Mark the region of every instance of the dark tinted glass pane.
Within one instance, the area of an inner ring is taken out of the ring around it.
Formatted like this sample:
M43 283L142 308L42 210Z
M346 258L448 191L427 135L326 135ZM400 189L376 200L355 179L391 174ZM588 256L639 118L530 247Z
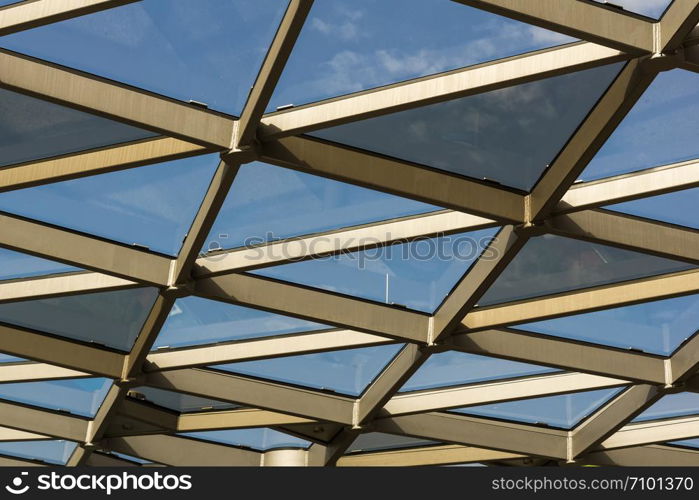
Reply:
M530 239L518 254L479 301L480 306L522 299L639 278L689 269L695 267L689 264L645 254L553 235L545 235Z
M323 0L315 2L271 102L271 108L292 103L296 105L492 60L568 42L572 38L446 0L351 0Z
M685 340L693 335L699 328L699 295L694 295L587 313L520 325L518 328L554 336L579 340L626 349L632 348L655 354L669 355Z
M248 339L332 328L325 325L299 319L258 310L200 298L191 296L177 300L167 320L154 344L154 348L179 347L201 344L211 344L219 342Z
M529 191L618 73L621 67L620 63L537 81L525 84L330 128L314 132L314 136L478 179L488 179L512 187Z
M128 244L136 244L170 255L177 253L204 196L218 162L218 155L208 155L169 162L29 188L0 194L0 209L9 212Z
M227 249L292 237L438 210L438 207L372 190L259 162L255 162L241 166L203 250Z
M31 97L4 89L0 89L0 166L36 160L155 136L155 133Z
M695 188L646 198L608 206L604 208L629 214L688 227L699 229L699 218L697 214L697 207L699 203L699 188Z
M536 423L566 429L572 428L620 392L621 388L614 388L538 398L534 398L458 409L451 411L471 415L496 418L526 423Z
M659 19L662 15L667 7L671 4L672 0L615 0L612 2L608 2L605 0L592 0L602 4L612 4L616 8L622 7L621 8L626 11L639 14L656 19Z
M5 36L0 43L4 47L120 81L183 100L196 100L223 111L236 114L240 112L286 6L288 2L281 0L147 0Z
M69 338L99 344L125 351L130 349L142 326L155 300L157 288L138 288L124 290L50 298L38 300L0 304L0 322L7 323Z
M323 258L270 267L250 272L259 275L292 282L389 304L396 304L424 312L432 312L437 308L495 235L496 228L482 230L349 253Z
M11 383L0 384L0 398L30 405L42 407L54 410L63 410L75 414L90 417L94 416L112 384L111 379L99 378L88 378L84 379L73 379L33 382Z
M427 360L400 390L401 392L414 391L440 387L474 383L492 380L520 377L560 371L552 368L490 357L451 351L431 355Z
M302 355L227 364L213 366L214 369L310 387L317 389L327 390L358 397L362 392L399 351L402 345L390 345L333 351L323 353Z
M0 280L6 280L18 278L27 278L37 276L76 271L80 269L71 266L2 248L0 251Z
M181 413L195 412L213 410L224 410L236 408L239 405L207 398L194 396L182 393L151 387L141 386L129 391L129 397L137 400L144 401Z
M53 464L64 465L68 460L77 446L77 443L61 440L38 440L34 441L0 442L0 454L26 459L39 460Z
M612 135L586 168L581 177L586 181L695 158L699 155L699 146L694 132L699 124L699 74L681 69L677 69L659 73L653 82Z
M429 440L389 434L377 432L371 432L359 435L347 450L348 453L359 452L365 452L392 449L406 448L423 446L435 444L439 444L438 442Z
M262 451L281 448L308 448L311 444L311 442L291 436L287 434L267 428L253 428L249 429L243 429L212 431L184 433L181 435L189 437L235 446L251 448Z
M634 419L633 422L653 420L699 414L699 394L690 392L685 392L664 396L658 401Z

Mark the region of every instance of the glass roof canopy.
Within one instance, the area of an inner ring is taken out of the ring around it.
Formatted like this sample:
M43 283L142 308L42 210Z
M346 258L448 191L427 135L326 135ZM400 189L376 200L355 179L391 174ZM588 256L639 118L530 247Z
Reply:
M360 0L234 0L109 2L108 0L0 2L0 336L0 466L279 465L339 466L485 464L699 465L699 220L694 209L699 181L699 158L694 148L698 38L689 32L699 21L699 9L686 2L620 0L616 7L592 0L567 0L567 9L551 9L546 2L495 0Z

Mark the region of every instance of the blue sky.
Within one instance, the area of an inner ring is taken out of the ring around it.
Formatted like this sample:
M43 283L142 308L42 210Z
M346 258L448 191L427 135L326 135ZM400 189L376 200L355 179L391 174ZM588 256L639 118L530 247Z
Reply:
M3 37L0 46L118 80L182 100L194 99L226 113L239 114L285 7L282 0L149 0ZM301 104L569 42L568 37L443 0L317 0L269 105ZM218 155L202 156L0 194L1 210L175 256L218 164ZM204 248L234 248L249 238L284 238L434 211L439 207L256 162L242 167ZM480 137L460 118L473 110L475 100L461 102L450 131L439 131L428 145L488 138L497 154L472 159L465 172L528 190L536 176L515 183L524 157L537 174L559 149L533 152L532 137L557 135L556 144L562 144L613 75L612 67L589 71L598 87L588 86L585 101L565 83L556 99L544 99L530 88L551 86L552 81L505 91L521 101L497 99L494 93L477 100ZM675 70L661 73L580 177L590 180L697 157L699 74ZM389 279L388 301L431 313L470 265L472 260L404 260L384 255L363 269L350 257L267 268L256 274L299 282L386 303L386 275ZM682 264L597 245L548 242L549 260L540 257L542 238L531 241L490 292L491 303L681 268ZM152 133L3 90L0 94L0 165L147 137ZM698 328L699 300L692 296L522 325L520 329L668 355ZM155 296L152 289L139 289L0 306L0 320L128 350ZM320 324L195 298L179 299L155 347L218 342L328 328ZM357 395L401 346L393 345L230 365L223 369ZM447 352L430 359L402 390L407 390L548 372L549 368ZM696 207L699 188L608 207L613 209L697 228ZM396 124L420 136L426 109L404 114L317 133L341 142L362 137L356 145L376 149L375 135L384 139ZM0 279L76 270L69 266L0 249ZM551 408L568 407L565 423L600 399L600 394L549 400ZM91 413L102 389L76 380L75 399L64 402ZM657 17L668 4L666 0L616 0L628 9ZM503 117L511 116L520 110L518 121L503 135ZM495 228L470 235L477 239L493 235ZM564 125L558 117L564 111L573 113ZM46 404L37 389L35 404ZM508 101L513 109L495 106ZM103 325L96 336L94 325Z

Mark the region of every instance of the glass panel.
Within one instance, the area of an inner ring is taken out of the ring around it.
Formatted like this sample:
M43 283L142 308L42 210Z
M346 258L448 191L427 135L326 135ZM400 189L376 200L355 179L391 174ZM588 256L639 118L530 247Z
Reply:
M240 406L230 403L216 400L152 387L141 386L129 391L128 396L134 399L147 402L181 413L186 413L213 410L225 410L237 408Z
M218 162L218 155L214 154L184 159L142 167L44 185L0 194L0 209L15 214L129 244L137 244L165 254L176 255L205 194Z
M458 409L450 411L471 415L510 420L518 422L539 424L566 429L571 429L620 392L623 388L613 388L537 398L533 398Z
M30 161L156 136L155 133L38 99L4 89L0 89L0 166Z
M333 351L319 353L242 362L212 366L215 369L262 378L355 396L359 396L362 392L401 349L403 344L390 345Z
M280 0L147 0L43 26L3 37L1 46L183 100L193 99L225 112L239 114L286 6L287 2Z
M79 271L79 268L74 267L49 260L10 250L4 248L0 248L0 280L6 280L20 278L26 278L36 276Z
M128 352L136 338L155 300L157 293L157 288L137 288L124 290L50 298L37 300L0 304L0 321L77 340L98 344Z
M252 448L261 451L283 448L308 448L312 443L269 428L252 428L248 429L240 429L184 433L180 435L235 446Z
M637 349L645 352L669 356L683 342L694 334L699 327L699 294L685 297L681 297L588 313L520 325L518 328L548 335L584 341L626 349Z
M473 178L489 180L526 191L530 190L619 72L622 64L618 63L493 91L316 131L312 135L332 141L406 160Z
M26 361L22 358L0 353L0 363L8 363L19 362Z
M170 348L256 338L332 328L321 324L281 315L192 296L177 300L169 315L167 320L154 344L154 348Z
M60 440L37 440L35 441L26 441L0 442L0 454L21 458L33 460L39 460L53 464L64 465L68 460L77 446L75 442Z
M699 124L699 75L682 69L660 72L650 86L586 168L581 176L582 180L592 180L657 166L696 158L699 153L695 132Z
M479 301L479 305L483 306L556 293L684 270L694 268L691 264L598 244L552 235L544 235L530 239Z
M667 194L640 199L604 207L611 210L688 227L699 230L699 223L696 208L699 203L699 188L694 188Z
M94 417L112 384L111 379L99 378L86 378L33 382L11 383L0 384L0 398L30 405L56 410L60 410L88 417Z
M498 229L491 228L483 230L415 241L362 251L349 252L334 256L270 267L251 271L252 274L293 282L335 292L431 313L438 307L492 239Z
M109 455L113 455L116 457L120 458L140 464L148 464L153 462L146 460L145 460L139 457L137 457L113 451L110 451Z
M315 2L272 99L270 109L292 103L296 105L401 81L569 42L572 38L446 0L353 0L350 4L344 0L326 0Z
M468 384L492 380L512 378L561 371L553 368L489 357L452 351L445 352L431 355L427 360L407 382L399 392L415 391L441 387Z
M699 394L690 392L683 392L664 396L633 420L633 422L645 421L699 414Z
M400 217L440 210L438 207L372 190L259 162L254 162L240 167L228 196L212 229L204 249L209 250L247 246L280 239L326 231Z
M606 4L610 6L656 19L659 19L663 14L667 7L671 4L672 0L613 0L611 3L604 0L592 0L602 4Z
M369 432L358 436L347 450L348 453L395 449L424 446L441 443L429 440L389 434L377 432Z
M666 444L695 448L699 448L699 438L695 439L685 440L670 442Z

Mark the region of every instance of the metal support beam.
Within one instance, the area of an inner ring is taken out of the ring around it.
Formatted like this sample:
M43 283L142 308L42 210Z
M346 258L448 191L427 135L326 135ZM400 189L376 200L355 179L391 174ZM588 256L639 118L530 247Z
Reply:
M88 426L89 420L81 417L64 414L57 412L35 408L5 401L0 401L0 420L3 426L33 433L46 435L55 438L79 442L84 442Z
M86 271L82 272L68 273L8 281L0 283L0 303L4 303L28 300L36 300L54 297L63 297L78 294L120 290L137 287L138 283L124 279L104 274Z
M693 29L699 22L699 2L696 0L673 0L660 21L659 26L659 40L656 41L655 52L668 52L678 48Z
M0 383L7 383L26 382L51 380L71 378L78 378L91 377L92 374L49 364L44 363L24 362L22 363L4 363L0 365Z
M699 466L699 452L685 448L654 445L590 453L583 458L582 462L599 465L626 466L685 467L694 467Z
M699 437L699 417L693 416L644 422L632 423L626 425L603 441L598 448L606 450L639 446L643 445L688 439Z

